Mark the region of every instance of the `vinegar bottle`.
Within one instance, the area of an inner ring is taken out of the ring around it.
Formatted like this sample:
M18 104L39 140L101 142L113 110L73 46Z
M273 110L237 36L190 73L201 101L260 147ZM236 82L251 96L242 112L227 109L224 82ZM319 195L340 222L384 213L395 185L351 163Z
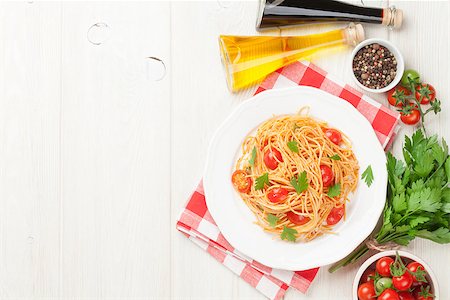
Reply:
M393 7L387 8L364 7L334 0L260 0L259 5L256 27L260 29L279 26L289 26L312 22L333 22L337 21L354 22L361 22L381 24L392 27L397 28L401 26L403 15L402 10Z
M364 39L364 32L363 28L360 24L354 25L352 22L348 27L323 33L301 36L232 36L220 35L219 42L222 62L225 68L227 84L229 89L234 92L261 81L266 76L280 68L301 59L307 59L320 51L331 48L336 49L350 45L355 45Z

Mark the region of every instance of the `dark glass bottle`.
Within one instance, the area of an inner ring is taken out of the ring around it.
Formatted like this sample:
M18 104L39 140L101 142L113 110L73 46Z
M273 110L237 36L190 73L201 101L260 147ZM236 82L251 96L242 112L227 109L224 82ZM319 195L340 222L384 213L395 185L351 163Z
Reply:
M260 0L256 29L261 29L280 26L290 26L313 22L334 22L338 21L351 22L360 22L381 24L392 27L397 28L401 26L403 15L402 11L394 7L386 8L382 8L366 7L354 5L340 1L332 0Z

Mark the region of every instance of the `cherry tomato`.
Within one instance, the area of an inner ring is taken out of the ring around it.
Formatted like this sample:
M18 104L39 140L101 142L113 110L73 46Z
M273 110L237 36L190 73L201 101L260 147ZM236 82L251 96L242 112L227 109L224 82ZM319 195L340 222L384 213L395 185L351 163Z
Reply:
M407 271L405 270L404 274L400 276L393 276L392 281L395 288L400 291L406 291L411 287L413 282L413 278L411 274Z
M407 114L401 112L401 118L402 122L408 125L412 125L416 124L420 121L421 117L420 113L417 109L413 109Z
M399 292L398 295L400 300L415 300L413 295L409 292L403 291L404 292Z
M375 283L375 289L378 294L382 293L385 289L392 288L393 284L392 283L392 279L389 277L381 277L383 278L379 278Z
M412 93L409 90L404 87L400 86L397 86L389 91L388 94L388 100L391 106L403 107L403 102L406 101L406 96L408 96Z
M368 282L361 284L358 288L358 296L359 300L374 300L376 297L376 295L373 283L369 282Z
M394 260L390 257L386 256L379 259L376 263L376 271L382 276L391 276L390 267L394 262Z
M327 187L333 184L334 180L334 174L332 170L329 166L325 165L320 165L320 169L322 178L323 186L326 187Z
M246 172L242 170L237 170L233 173L232 178L232 182L236 189L241 193L247 193L250 191L252 184L252 179L248 176Z
M420 273L425 272L425 268L419 263L414 261L414 262L409 263L406 268L411 272L414 273L418 272L418 269ZM413 274L413 283L417 283L419 280ZM421 279L422 276L420 276L419 279ZM426 273L423 274L423 275L424 276Z
M327 138L333 142L334 144L338 145L340 144L342 140L342 136L340 132L337 130L329 128L324 128L323 130Z
M394 290L389 288L387 289L386 289L378 296L377 300L400 300L398 293Z
M264 155L264 162L267 167L272 170L276 169L278 166L279 162L283 162L283 159L281 154L277 149L273 148L267 150Z
M299 215L291 211L289 212L287 212L286 215L289 221L297 225L303 225L309 222L310 220L310 218L308 217L302 216L304 215Z
M409 70L405 70L401 79L401 82L403 86L408 87L410 86L410 80L415 84L421 83L420 82L420 76L418 72L414 70L410 69Z
M416 86L415 98L422 104L425 105L430 103L430 102L434 101L436 94L435 88L432 85L428 84L422 84Z
M362 282L372 282L373 284L375 275L375 270L371 269L367 269L363 274L361 278Z
M413 294L416 300L434 300L434 298L435 298L433 294L429 292L430 288L430 286L426 286L426 287L421 286L414 289Z
M434 296L432 295L425 296L421 295L420 295L415 299L420 300L434 300Z
M327 224L330 225L334 225L338 223L342 218L344 214L345 210L345 207L343 206L341 207L336 207L332 209L327 217Z
M274 188L268 192L267 197L271 203L278 203L283 201L286 200L286 199L288 195L288 190L287 190L283 188Z

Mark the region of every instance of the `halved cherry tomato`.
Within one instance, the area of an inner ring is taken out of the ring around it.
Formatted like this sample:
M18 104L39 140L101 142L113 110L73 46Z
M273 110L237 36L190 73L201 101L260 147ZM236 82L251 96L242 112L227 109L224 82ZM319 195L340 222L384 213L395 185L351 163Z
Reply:
M436 94L435 88L431 85L422 83L416 87L415 97L420 103L424 105L428 104L433 101L434 101Z
M388 91L388 98L389 104L393 106L401 107L403 106L403 102L406 101L406 97L404 96L408 96L412 93L409 90L404 87L400 86L398 86Z
M267 167L272 170L276 169L278 166L279 162L283 162L283 159L281 154L277 149L273 148L267 150L264 155L264 162Z
M338 223L342 218L344 214L345 210L344 206L340 207L337 207L333 208L327 217L327 224L330 225L334 225Z
M413 282L413 278L411 274L406 270L405 270L404 274L399 276L393 276L392 281L395 288L400 291L407 291L411 287Z
M325 165L320 165L320 169L322 178L323 186L326 187L327 187L333 184L334 178L334 174L329 166Z
M361 284L358 288L358 299L361 300L373 300L376 298L376 294L373 283L369 282L368 282Z
M422 276L419 277L419 279L424 279L424 277L422 277L426 274L425 272L425 268L419 263L414 261L414 262L409 263L406 268L411 272L414 273L419 272L423 273ZM414 274L413 276L413 283L417 283L419 281ZM421 277L423 278L420 278Z
M403 291L404 292L399 292L398 295L400 300L415 300L413 295L409 292Z
M375 270L371 269L367 269L363 274L361 278L362 282L370 282L374 283L374 279L375 275L376 275Z
M302 216L304 215L299 215L291 211L290 211L286 213L286 215L289 221L297 225L303 225L309 222L310 220L310 218L308 217Z
M286 200L286 199L288 195L288 190L285 189L280 187L281 188L274 188L268 192L267 197L271 203L278 203L283 201Z
M389 288L383 291L380 296L378 296L377 300L400 300L398 293L394 290Z
M329 128L328 128L323 129L323 130L327 138L331 140L334 144L338 145L340 144L342 140L342 136L340 132L337 130Z
M237 170L233 173L232 178L232 182L236 189L241 193L248 193L251 189L251 188L253 181L247 174L245 171L241 170Z
M380 275L385 277L390 276L391 276L390 266L394 263L394 260L390 257L386 256L379 259L376 263L376 270Z
M408 113L401 112L401 118L402 122L408 125L412 125L416 124L420 121L421 117L420 112L416 109L414 108Z

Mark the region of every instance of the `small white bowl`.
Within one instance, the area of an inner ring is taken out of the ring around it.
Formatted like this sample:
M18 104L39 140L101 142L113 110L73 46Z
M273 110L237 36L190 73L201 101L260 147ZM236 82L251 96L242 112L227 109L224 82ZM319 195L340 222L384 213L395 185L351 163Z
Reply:
M364 90L369 92L376 93L381 93L386 92L390 90L396 86L400 81L404 71L404 61L403 57L397 47L393 45L393 44L386 40L373 38L374 39L369 39L365 40L357 45L353 50L351 54L350 67L351 73L354 80L357 85ZM365 86L358 81L353 71L353 61L358 51L367 45L373 44L377 43L387 48L395 57L397 62L397 66L396 75L393 81L387 86L383 88L379 89L371 89Z
M358 271L355 277L353 284L353 300L358 300L358 296L357 294L360 280L365 271L380 258L386 256L395 256L397 251L401 257L405 257L418 262L422 264L429 276L431 282L429 283L430 287L430 292L432 292L435 296L434 300L440 300L439 293L439 288L438 283L436 277L428 264L418 257L408 252L399 250L390 250L388 251L384 251L376 254L367 259L361 266Z

